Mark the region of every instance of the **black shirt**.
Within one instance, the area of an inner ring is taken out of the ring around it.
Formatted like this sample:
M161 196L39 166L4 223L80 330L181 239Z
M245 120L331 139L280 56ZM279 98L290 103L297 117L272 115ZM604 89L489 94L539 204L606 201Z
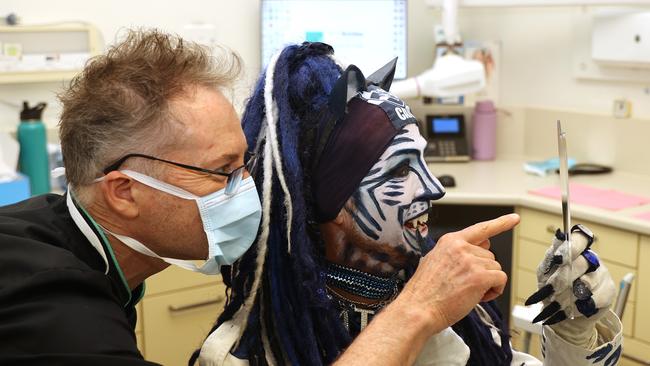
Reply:
M144 284L139 285L134 291L130 290L113 255L112 249L90 217L81 208L82 216L102 244L108 261L108 272L103 258L73 221L66 205L66 197L51 194L35 197L11 206L0 207L0 365L14 364L27 365L157 365L144 360L137 348L134 331L136 320L135 305L144 294Z

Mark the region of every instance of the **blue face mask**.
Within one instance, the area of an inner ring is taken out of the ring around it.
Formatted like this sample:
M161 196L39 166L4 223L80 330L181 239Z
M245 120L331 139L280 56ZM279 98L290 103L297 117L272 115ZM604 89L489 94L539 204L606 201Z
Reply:
M194 200L197 204L208 243L209 255L203 266L199 267L192 261L161 257L133 238L107 231L129 247L145 255L162 259L168 263L176 265L185 269L206 274L218 274L221 265L227 265L231 264L244 254L250 247L256 237L261 217L261 205L252 176L242 180L237 191L228 196L225 189L200 197L180 188L135 171L127 170L121 170L120 172L145 185L183 199Z

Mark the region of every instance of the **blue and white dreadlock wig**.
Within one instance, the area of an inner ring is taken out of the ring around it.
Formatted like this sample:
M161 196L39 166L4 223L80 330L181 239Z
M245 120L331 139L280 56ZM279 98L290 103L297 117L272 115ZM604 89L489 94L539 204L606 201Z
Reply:
M287 47L273 58L259 80L245 110L242 125L255 163L251 173L260 191L263 211L261 228L251 249L231 267L222 267L223 278L230 291L227 304L208 337L219 336L218 343L227 349L206 349L207 341L200 353L201 364L218 364L229 353L254 365L322 365L332 363L351 342L352 337L340 318L340 312L326 289L326 264L324 258L324 246L317 227L323 214L316 208L312 169L331 131L326 122L332 120L330 102L333 90L343 71L333 58L333 48L322 43L306 43ZM504 335L501 348L493 342L490 330L482 324L477 315L470 315L453 327L471 348L470 365L506 365L511 357L508 337ZM491 316L501 325L495 305L485 304ZM190 361L191 365L199 356L198 350ZM329 209L334 213L341 209L340 205ZM350 190L340 200L350 198Z

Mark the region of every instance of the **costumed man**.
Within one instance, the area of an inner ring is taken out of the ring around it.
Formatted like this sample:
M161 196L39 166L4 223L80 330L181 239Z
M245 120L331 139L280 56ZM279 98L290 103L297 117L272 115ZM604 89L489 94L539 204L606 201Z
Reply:
M251 172L262 192L263 212L262 229L253 247L223 275L232 291L225 309L197 355L201 365L319 365L333 363L356 336L361 338L397 296L426 285L414 269L434 263L419 259L434 246L433 253L456 234L444 235L435 246L427 236L427 215L432 201L442 198L445 191L427 167L422 153L426 145L408 105L388 92L394 73L394 60L367 78L353 64L344 70L334 61L332 48L319 42L287 47L270 61L245 110L243 125L250 150L255 154L256 166ZM468 315L428 339L417 355L416 365L614 365L621 353L621 322L608 308L614 296L614 285L606 268L598 263L597 256L588 249L594 236L585 228L578 226L573 229L573 253L568 253L560 230L538 270L539 289L528 302L544 301L546 306L535 321L544 321L543 361L512 349L501 315L492 301L479 303ZM487 249L490 241L483 237L475 248L484 261L475 266L493 266L494 257ZM400 340L410 325L406 320L386 336ZM375 360L372 349L367 349L367 364L391 364L390 360Z

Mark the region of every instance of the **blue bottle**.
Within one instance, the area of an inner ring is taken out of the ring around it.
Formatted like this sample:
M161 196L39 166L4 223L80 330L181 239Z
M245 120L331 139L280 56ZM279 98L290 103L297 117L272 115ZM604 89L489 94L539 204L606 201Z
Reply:
M50 192L50 176L45 125L42 120L42 113L46 106L46 103L40 103L35 106L30 108L25 100L20 116L21 121L18 128L17 135L20 146L19 165L20 171L29 177L32 195L44 194Z

